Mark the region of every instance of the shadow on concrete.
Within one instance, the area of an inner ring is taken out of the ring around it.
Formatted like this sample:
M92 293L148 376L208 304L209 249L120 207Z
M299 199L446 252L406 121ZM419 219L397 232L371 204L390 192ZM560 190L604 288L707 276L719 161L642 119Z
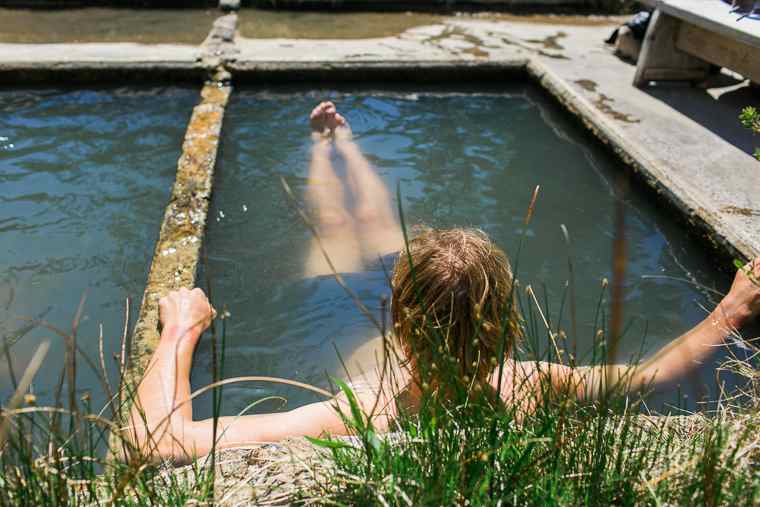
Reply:
M685 115L744 152L751 154L756 147L760 147L760 136L754 135L739 122L738 117L742 109L747 106L758 106L760 102L760 90L751 88L747 81L741 81L723 73L712 77L706 86L693 86L686 84L665 83L661 85L647 88L647 93Z

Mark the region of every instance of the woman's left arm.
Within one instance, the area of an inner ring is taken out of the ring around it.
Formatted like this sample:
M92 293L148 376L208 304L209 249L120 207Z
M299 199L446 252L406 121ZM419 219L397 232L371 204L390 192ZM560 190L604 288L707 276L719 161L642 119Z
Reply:
M707 318L683 335L662 348L650 358L637 365L621 364L571 368L563 365L547 365L545 370L554 389L559 392L571 392L584 399L597 398L606 392L610 386L623 385L629 391L640 391L647 388L665 386L680 378L711 357L729 334L734 333L760 313L760 257L748 266L747 270L738 270L729 292Z
M760 257L749 264L747 271L739 270L735 276L733 283L729 292L709 315L694 328L661 349L653 356L633 368L625 366L618 367L618 375L630 375L630 390L640 390L646 387L667 384L682 377L698 365L709 359L730 333L736 333L749 321L760 313L760 286L757 281L760 276Z

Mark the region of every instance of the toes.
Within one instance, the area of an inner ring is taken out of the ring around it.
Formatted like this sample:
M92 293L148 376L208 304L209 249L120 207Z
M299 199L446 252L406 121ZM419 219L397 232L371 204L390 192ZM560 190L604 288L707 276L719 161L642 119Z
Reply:
M328 103L326 102L321 102L313 109L310 115L311 118L314 119L322 115L324 112L326 108Z
M316 106L312 111L310 115L310 122L313 129L322 129L326 128L333 130L337 127L346 126L347 124L346 120L337 112L335 104L330 101L323 101Z

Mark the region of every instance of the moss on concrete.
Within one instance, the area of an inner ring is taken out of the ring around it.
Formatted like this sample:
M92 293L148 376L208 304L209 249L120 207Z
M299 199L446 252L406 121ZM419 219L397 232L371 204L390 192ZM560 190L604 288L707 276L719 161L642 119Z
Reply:
M169 291L194 286L200 250L204 235L214 170L225 107L231 92L231 87L213 82L205 85L201 93L202 100L194 109L187 129L172 191L155 249L139 315L133 334L128 367L124 381L130 390L137 386L160 337L158 329L159 320L158 300Z

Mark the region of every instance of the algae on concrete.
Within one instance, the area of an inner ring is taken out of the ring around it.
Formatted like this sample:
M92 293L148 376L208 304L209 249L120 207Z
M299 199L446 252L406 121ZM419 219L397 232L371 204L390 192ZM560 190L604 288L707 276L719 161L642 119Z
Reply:
M0 43L81 43L104 42L132 42L146 44L154 44L165 43L198 45L203 41L219 11L212 9L138 9L92 8L36 10L0 8Z
M158 328L159 321L158 300L170 291L185 287L190 288L194 286L201 245L203 240L224 111L231 92L231 87L214 81L205 85L201 93L202 100L194 109L186 133L169 204L166 209L155 250L138 319L133 332L129 363L125 377L128 392L134 392L160 339Z
M250 9L240 10L240 35L247 38L292 38L315 39L358 39L394 36L414 27L439 23L444 17L430 14L397 12L391 13L325 12L290 12Z

